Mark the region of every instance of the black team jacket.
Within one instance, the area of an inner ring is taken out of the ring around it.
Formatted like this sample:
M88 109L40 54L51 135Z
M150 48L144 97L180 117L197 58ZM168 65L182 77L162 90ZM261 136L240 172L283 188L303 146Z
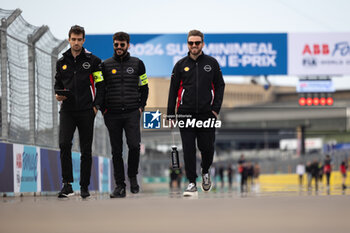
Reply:
M104 98L103 111L114 112L118 113L125 112L130 112L140 108L143 110L146 105L148 94L148 80L144 64L140 59L130 56L129 51L125 56L121 57L114 54L114 56L105 60L102 64L102 72L104 77L105 93Z
M189 55L183 58L176 63L173 69L169 91L167 112L168 118L173 118L175 114L175 106L176 106L178 114L199 114L214 111L219 114L223 99L225 85L220 67L216 59L203 53L195 61Z
M81 111L91 109L95 106L99 108L103 101L103 78L100 65L101 64L101 60L90 52L83 48L81 52L75 59L73 56L70 49L63 53L63 57L58 60L56 64L56 71L54 89L57 90L69 90L68 98L62 102L61 111Z

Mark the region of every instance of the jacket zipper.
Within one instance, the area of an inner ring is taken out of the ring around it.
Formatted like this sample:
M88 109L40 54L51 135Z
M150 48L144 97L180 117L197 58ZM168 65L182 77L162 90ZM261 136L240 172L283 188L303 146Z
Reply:
M198 73L198 62L196 62L196 112L198 115L198 78L199 80Z
M74 91L76 92L77 90L77 75L76 77L77 69L77 62L75 57L74 59L74 77L73 75L74 83L74 89L75 89ZM79 103L79 94L77 93L75 93L74 97L75 95L76 102L75 104L77 105L75 106L79 108L80 104Z
M122 110L126 109L123 107L125 106L124 101L124 76L123 61L121 57L121 94Z

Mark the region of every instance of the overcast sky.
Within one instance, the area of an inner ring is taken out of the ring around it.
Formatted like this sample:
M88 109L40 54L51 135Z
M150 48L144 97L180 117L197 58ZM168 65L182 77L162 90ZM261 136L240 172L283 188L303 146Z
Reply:
M66 38L68 29L75 24L83 25L89 34L109 34L121 30L133 33L184 33L191 29L196 28L205 32L314 32L344 32L349 31L350 19L350 0L215 0L203 0L199 1L183 0L126 0L122 1L114 0L75 0L71 1L65 0L56 1L44 0L1 0L0 7L8 10L19 8L23 11L22 16L30 23L36 26L47 25L55 36L60 39Z
M55 37L62 39L67 38L67 32L72 25L77 24L84 26L87 34L110 34L121 30L131 33L185 33L192 29L198 29L206 33L210 32L214 33L263 32L350 32L350 0L344 0L212 0L193 1L189 0L125 0L121 1L115 0L62 0L58 1L42 0L1 0L0 8L10 10L18 8L22 9L22 16L26 21L35 26L47 25ZM336 87L338 82L344 83L342 78L338 78L335 81ZM295 79L290 78L291 83L295 82Z

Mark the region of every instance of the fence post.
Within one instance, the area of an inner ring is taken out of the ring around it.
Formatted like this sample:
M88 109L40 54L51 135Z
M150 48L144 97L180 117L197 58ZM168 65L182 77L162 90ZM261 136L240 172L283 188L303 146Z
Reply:
M30 116L29 123L29 143L33 145L35 145L36 139L36 113L35 115L36 107L36 93L35 89L36 85L35 80L35 45L38 40L48 31L48 27L46 26L42 26L33 34L28 35L28 44L29 42L28 51L28 67L29 95L29 118Z
M8 63L7 52L7 22L5 18L1 19L1 29L0 33L1 49L0 53L1 55L1 124L2 130L1 134L2 138L6 140L8 137L8 111L7 106L8 92L7 88L8 84L7 79L7 61Z
M2 139L7 141L8 139L9 133L8 122L8 63L7 40L7 29L16 18L20 15L22 11L18 9L16 9L7 19L3 18L1 19L0 34L0 39L1 45L0 43L1 69L1 137Z
M54 86L56 70L56 65L58 58L58 54L68 45L68 41L67 40L63 40L58 46L53 49L52 54L51 60L52 72L52 107L53 107L52 111L53 117L52 115L53 125L53 145L56 147L58 147L58 121L58 103L55 97Z

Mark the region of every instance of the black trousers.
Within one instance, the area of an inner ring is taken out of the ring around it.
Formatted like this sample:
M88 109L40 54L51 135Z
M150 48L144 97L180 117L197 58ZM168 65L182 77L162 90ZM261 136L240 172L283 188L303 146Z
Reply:
M59 143L61 163L63 183L70 183L74 182L73 176L72 163L72 155L71 151L72 147L72 142L75 130L78 128L80 145L81 154L80 175L80 186L84 187L88 187L90 183L91 170L92 162L92 148L93 134L95 113L92 109L84 111L60 111Z
M140 158L140 143L141 139L140 132L140 113L138 109L129 113L115 113L107 112L104 116L105 125L106 125L109 132L111 146L112 148L112 152L114 171L114 175L115 181L117 186L125 186L125 174L123 156L123 131L125 131L126 138L128 147L128 167L127 174L129 178L135 177L138 173L139 162Z
M315 181L315 190L318 191L318 178L319 178L317 174L316 175L312 175L312 179L316 180Z
M180 128L180 133L182 141L183 150L186 175L190 183L195 183L197 178L196 167L196 142L202 158L201 162L202 174L208 173L211 165L213 161L214 154L215 132L215 128L199 128L195 127L193 128ZM216 117L211 113L197 114L193 114L189 119L203 120L207 120L208 118L212 119ZM182 120L181 118L178 120Z
M330 184L330 179L331 173L325 173L326 175L327 186L331 185Z
M245 189L247 185L248 176L247 175L245 171L244 170L241 174L241 183L240 188L242 193L243 192L248 191L246 190Z

